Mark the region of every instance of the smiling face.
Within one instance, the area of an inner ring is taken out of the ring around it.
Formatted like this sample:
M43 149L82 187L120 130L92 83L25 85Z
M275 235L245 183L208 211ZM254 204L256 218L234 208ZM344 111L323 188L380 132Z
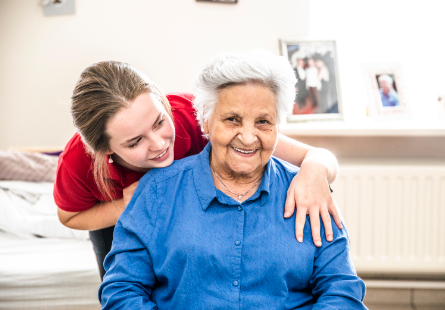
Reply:
M108 122L106 130L110 137L110 150L107 154L113 154L113 160L120 165L135 171L145 172L152 168L159 168L168 166L172 164L174 156L174 141L175 133L173 124L170 117L163 107L160 101L150 93L146 92L139 95L130 103L128 107L122 109Z
M209 138L212 145L212 165L215 170L226 177L234 178L255 179L262 173L276 146L278 135L278 124L275 94L268 88L260 84L249 84L230 86L221 90L213 114L209 120L203 124L205 133L209 134Z

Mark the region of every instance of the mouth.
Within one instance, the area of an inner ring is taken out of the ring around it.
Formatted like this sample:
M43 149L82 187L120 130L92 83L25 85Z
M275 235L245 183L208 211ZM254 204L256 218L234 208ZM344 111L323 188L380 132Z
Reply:
M241 155L246 155L248 156L253 154L257 152L258 149L250 150L238 148L232 146L232 150L233 149L238 153Z
M162 160L166 159L163 157L167 157L169 154L169 149L168 146L165 150L155 157L150 160Z

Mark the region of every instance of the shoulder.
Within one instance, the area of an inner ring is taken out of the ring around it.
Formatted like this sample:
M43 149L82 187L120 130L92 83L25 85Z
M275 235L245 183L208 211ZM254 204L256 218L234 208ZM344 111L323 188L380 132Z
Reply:
M139 184L142 184L142 186L149 185L153 186L153 185L165 182L166 181L177 176L183 172L189 170L191 170L199 164L198 155L193 155L179 160L175 160L170 166L162 168L156 169L152 169L148 172L140 179Z
M59 169L63 167L68 169L74 172L78 170L83 172L83 168L87 167L91 167L92 160L90 155L88 154L87 149L81 138L80 133L75 133L69 141L65 147L64 151L60 154L59 159Z
M167 98L173 110L174 109L193 109L194 111L193 105L194 95L190 93L182 92L178 92L174 93L170 93L166 95Z
M182 122L186 121L186 123L191 123L195 125L197 123L195 114L196 114L193 104L194 96L190 93L173 93L165 95L167 98L171 106L172 110L173 117L175 121L178 120Z
M54 198L58 207L66 211L77 212L85 210L94 205L97 201L97 195L99 191L94 180L93 171L93 164L91 156L87 152L87 150L78 133L76 133L67 144L64 150L60 155L57 170L56 178L54 186Z
M272 156L270 160L269 161L269 167L271 176L276 175L284 177L290 183L295 176L298 172L299 171L299 167L293 165L287 162L276 157Z
M159 212L159 208L163 208L162 203L158 203L159 199L170 193L177 193L183 184L182 179L190 171L199 164L197 154L183 159L174 161L173 164L165 168L153 169L146 173L140 180L131 200L120 217L118 221L126 230L131 230L135 227L144 226L149 226L154 229Z

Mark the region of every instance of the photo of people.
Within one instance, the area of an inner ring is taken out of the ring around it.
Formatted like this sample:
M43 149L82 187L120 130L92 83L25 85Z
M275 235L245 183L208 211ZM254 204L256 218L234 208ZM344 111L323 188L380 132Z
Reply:
M335 114L339 114L339 106L335 58L335 46L334 42L325 41L327 42L317 42L285 43L285 52L295 72L298 81L296 85L297 96L293 111L294 115L322 114L326 113Z
M400 106L400 101L396 86L394 79L394 74L383 74L381 75L376 75L377 82L378 84L381 101L382 107L395 107Z
M366 110L368 116L380 118L404 118L410 115L409 107L406 101L403 74L399 63L371 63L362 65L367 90L369 98L369 104Z

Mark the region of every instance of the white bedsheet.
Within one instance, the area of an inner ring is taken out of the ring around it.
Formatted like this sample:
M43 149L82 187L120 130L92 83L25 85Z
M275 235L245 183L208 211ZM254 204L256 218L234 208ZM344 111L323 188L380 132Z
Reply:
M88 232L69 229L60 223L57 214L57 207L54 201L53 194L53 188L54 184L50 182L9 181L0 181L0 229L7 232L23 238L36 238L36 236L46 237L83 239L85 240L89 238Z
M100 278L92 244L89 240L64 239L52 238L23 239L0 231L0 310L15 310L20 309L39 310L43 309L52 310L63 310L67 309L84 310L101 309L97 295L100 284Z

